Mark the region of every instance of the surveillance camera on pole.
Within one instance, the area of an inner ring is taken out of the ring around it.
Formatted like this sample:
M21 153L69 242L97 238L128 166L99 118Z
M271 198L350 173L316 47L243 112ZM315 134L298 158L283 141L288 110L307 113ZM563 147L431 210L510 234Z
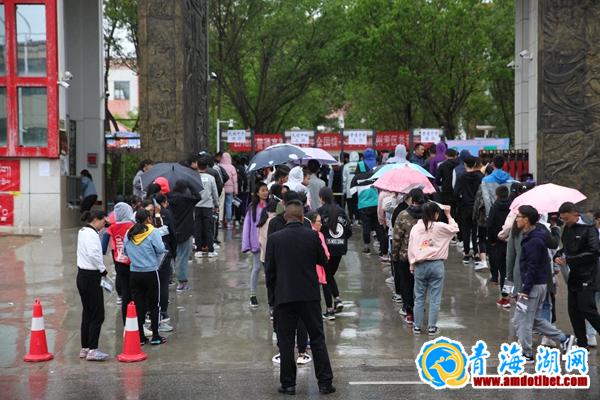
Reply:
M507 64L506 67L512 69L519 69L519 65L513 60Z
M534 57L530 54L529 50L525 49L526 50L522 50L519 54L520 57L527 60L532 60L533 58Z

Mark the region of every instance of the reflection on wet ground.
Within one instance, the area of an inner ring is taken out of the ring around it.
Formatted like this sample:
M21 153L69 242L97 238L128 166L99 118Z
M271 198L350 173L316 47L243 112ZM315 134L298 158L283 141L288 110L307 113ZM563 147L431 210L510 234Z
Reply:
M81 305L75 285L75 229L47 234L16 245L0 247L0 397L4 399L39 398L61 399L74 398L205 398L277 398L278 368L273 366L271 358L277 351L273 341L264 285L259 290L260 307L254 311L248 307L249 257L239 252L239 231L224 231L224 245L217 259L195 260L190 266L191 291L178 295L172 288L169 312L175 331L168 335L168 343L163 346L145 348L149 360L135 365L120 364L113 359L105 363L94 363L78 360ZM338 392L331 398L439 398L442 394L422 385L349 385L350 381L399 381L411 383L418 381L413 359L427 336L415 337L391 301L391 290L383 281L389 274L389 267L373 256L363 256L357 234L336 276L345 306L335 321L324 322ZM487 274L474 272L460 262L459 253L452 248L447 272L439 325L444 335L462 341L467 349L478 339L487 339L493 357L497 354L500 343L510 338L509 313L496 307L497 287L487 284ZM22 359L27 350L33 300L36 296L42 300L49 348L56 360L40 364L25 364ZM99 346L113 357L121 351L123 329L115 295L105 296L106 317ZM319 397L312 366L298 368L298 394ZM592 389L575 393L578 398L599 398L598 353L591 351ZM497 398L497 392L468 391L443 392L444 398ZM560 287L557 315L559 328L571 331L566 309L566 300ZM503 391L503 398L531 398L539 396L539 391ZM573 396L573 392L543 392L546 398L563 398ZM488 363L488 369L497 365L493 358ZM107 256L106 263L112 271L112 263Z

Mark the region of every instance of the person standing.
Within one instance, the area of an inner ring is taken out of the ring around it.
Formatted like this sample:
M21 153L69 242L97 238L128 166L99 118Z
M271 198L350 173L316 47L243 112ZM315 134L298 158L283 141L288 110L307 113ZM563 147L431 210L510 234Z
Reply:
M153 166L154 162L149 159L145 159L140 162L137 172L133 179L132 186L133 187L132 194L142 199L146 198L146 193L142 184L141 175L146 172L150 170Z
M506 273L507 266L506 262L507 250L507 242L497 238L507 217L510 212L509 191L508 187L499 185L496 189L496 200L492 206L487 219L488 237L488 247L491 276L490 282L498 284L501 292L501 297L496 303L499 307L506 308L510 308L509 293L504 292L504 285L506 278Z
M565 334L552 325L548 320L542 317L543 304L546 297L547 287L547 276L550 269L550 259L546 242L547 231L536 225L539 219L539 212L533 206L520 206L516 218L516 224L523 234L520 262L520 272L522 280L522 286L518 293L518 299L513 320L517 336L522 347L525 361L533 364L534 358L532 346L532 335L534 330L560 344L561 350L565 353L569 351L574 341L574 336ZM585 327L583 323L583 333L585 339Z
M451 239L458 231L458 226L451 215L449 207L445 206L443 211L449 223L438 222L439 216L442 211L436 203L430 202L423 205L423 216L410 231L408 250L408 260L410 264L410 269L414 274L415 279L414 292L415 297L413 333L417 334L421 333L424 311L426 294L429 293L428 334L432 336L439 333L437 323L444 281L444 261L448 256L448 250Z
M414 148L414 151L412 155L410 160L411 162L420 166L426 169L427 169L428 165L427 164L427 158L425 155L426 150L425 145L421 143L417 143Z
M473 220L473 211L476 194L480 186L483 175L477 167L478 159L474 157L467 157L464 162L466 168L466 172L458 177L454 189L454 196L461 225L461 229L463 242L463 262L466 266L471 263L471 249L472 247L474 257L478 257L478 236L477 225Z
M408 258L408 248L411 230L423 216L423 205L425 202L425 197L422 189L415 188L411 190L407 195L405 201L408 206L408 208L400 212L395 220L393 225L392 266L394 270L394 278L395 292L401 296L402 300L402 310L405 315L404 321L411 326L414 321L414 277L410 270L410 264Z
M294 356L295 333L299 321L303 322L307 329L311 342L311 348L315 365L315 372L321 394L333 393L336 389L332 386L333 375L325 341L318 280L315 265L325 265L327 261L322 245L316 233L303 225L304 217L302 206L294 202L286 205L285 214L287 225L283 230L271 234L267 243L266 262L265 268L267 285L271 293L281 358L280 378L281 386L278 392L286 394L295 394L296 378L296 360Z
M202 182L203 188L200 194L200 199L195 206L194 211L194 235L197 251L194 257L206 257L213 258L219 256L215 250L214 245L214 230L215 226L214 215L218 212L219 206L219 197L215 180L213 176L208 173L208 165L205 158L198 159L198 170Z
M351 189L351 185L356 172L359 160L359 152L351 152L349 156L349 161L344 165L342 173L342 182L344 197L345 204L347 204L349 219L354 223L358 216L357 205L357 197L353 193Z
M321 217L321 232L324 236L326 245L330 254L329 259L325 267L327 285L323 285L323 294L327 309L325 315L327 319L335 319L335 312L342 312L343 306L335 276L340 264L342 257L347 254L348 244L348 240L352 235L352 229L350 221L341 207L335 204L333 191L329 188L322 188L319 193L320 201L322 205L317 211Z
M568 289L568 311L572 326L577 339L578 346L585 347L589 345L586 333L585 320L598 332L600 332L600 316L597 309L595 299L596 293L600 288L600 275L598 271L598 258L600 254L600 247L598 231L594 225L584 223L574 203L566 202L559 209L560 218L565 224L562 235L563 248L555 254L554 262L561 267L569 266Z
M194 220L193 218L195 206L200 199L200 194L194 190L192 186L185 180L178 180L173 189L168 195L169 208L173 216L174 235L177 243L175 263L178 275L178 284L175 290L179 293L183 292L189 289L188 282L188 263L190 255L192 251L192 237L194 229Z
M109 355L99 350L98 346L101 327L105 317L103 291L100 285L102 277L107 275L107 271L103 261L102 247L99 232L109 224L106 213L102 211L88 211L83 214L82 220L86 224L78 231L77 248L77 287L82 303L82 316L80 332L81 338L81 349L78 357L91 361L105 361Z
M231 156L228 152L223 153L219 166L223 168L230 178L224 184L224 190L225 196L224 203L225 225L226 229L232 229L233 225L232 221L233 217L233 199L238 193L238 176L237 171L232 162Z
M258 283L259 274L261 269L260 250L259 228L258 224L261 218L262 212L266 206L269 193L266 183L259 183L256 187L253 197L244 220L242 235L242 244L241 251L244 253L250 252L252 255L252 267L250 277L250 306L254 308L258 307L258 302L256 294Z
M234 156L234 162L236 167L238 180L238 196L240 200L240 205L235 208L235 223L236 227L240 225L242 218L245 214L247 205L249 201L249 195L248 174L246 173L247 165L247 160L245 157L241 157L236 160Z
M160 233L153 226L152 214L145 209L139 209L135 215L135 225L128 231L125 241L125 251L131 262L130 270L131 270L130 278L131 294L136 306L140 336L140 343L143 345L149 342L153 345L164 344L167 340L159 335L159 319L160 279L158 273L158 268L166 252ZM144 323L147 310L150 315L152 339L148 340L144 333Z
M432 176L437 177L437 170L440 165L446 160L446 153L448 149L447 145L446 145L445 141L441 141L436 144L435 151L435 155L429 162L428 169Z
M308 185L308 191L310 206L312 210L318 209L320 205L319 194L321 189L326 186L325 182L317 176L320 170L320 163L316 160L310 160L308 163L308 169L310 173L310 177Z
M80 209L80 213L83 214L87 211L91 210L95 204L97 199L97 191L92 177L90 173L87 169L83 169L80 173L81 177L81 189L82 191Z

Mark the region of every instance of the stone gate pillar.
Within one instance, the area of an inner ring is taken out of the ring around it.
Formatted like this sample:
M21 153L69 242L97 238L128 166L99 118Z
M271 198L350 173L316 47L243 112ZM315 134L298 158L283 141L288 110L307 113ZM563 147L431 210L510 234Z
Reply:
M208 123L208 87L207 0L139 0L138 11L138 29L140 52L139 69L140 113L140 130L143 155L156 161L178 161L207 147Z

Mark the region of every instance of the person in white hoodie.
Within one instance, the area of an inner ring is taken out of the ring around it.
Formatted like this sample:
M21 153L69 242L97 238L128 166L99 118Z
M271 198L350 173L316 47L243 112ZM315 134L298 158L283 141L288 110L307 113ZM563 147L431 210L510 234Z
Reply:
M286 186L288 186L290 190L295 192L308 194L308 189L304 184L305 176L304 171L302 166L296 166L290 170Z
M395 149L394 155L395 156L390 158L385 162L388 164L405 164L408 162L406 156L407 158L407 152L406 147L402 144L398 144Z
M355 175L359 160L359 152L350 152L349 162L344 165L342 173L342 181L344 197L346 203L348 207L348 215L351 221L353 221L358 217L357 204L357 200L352 194L351 187L351 183Z

